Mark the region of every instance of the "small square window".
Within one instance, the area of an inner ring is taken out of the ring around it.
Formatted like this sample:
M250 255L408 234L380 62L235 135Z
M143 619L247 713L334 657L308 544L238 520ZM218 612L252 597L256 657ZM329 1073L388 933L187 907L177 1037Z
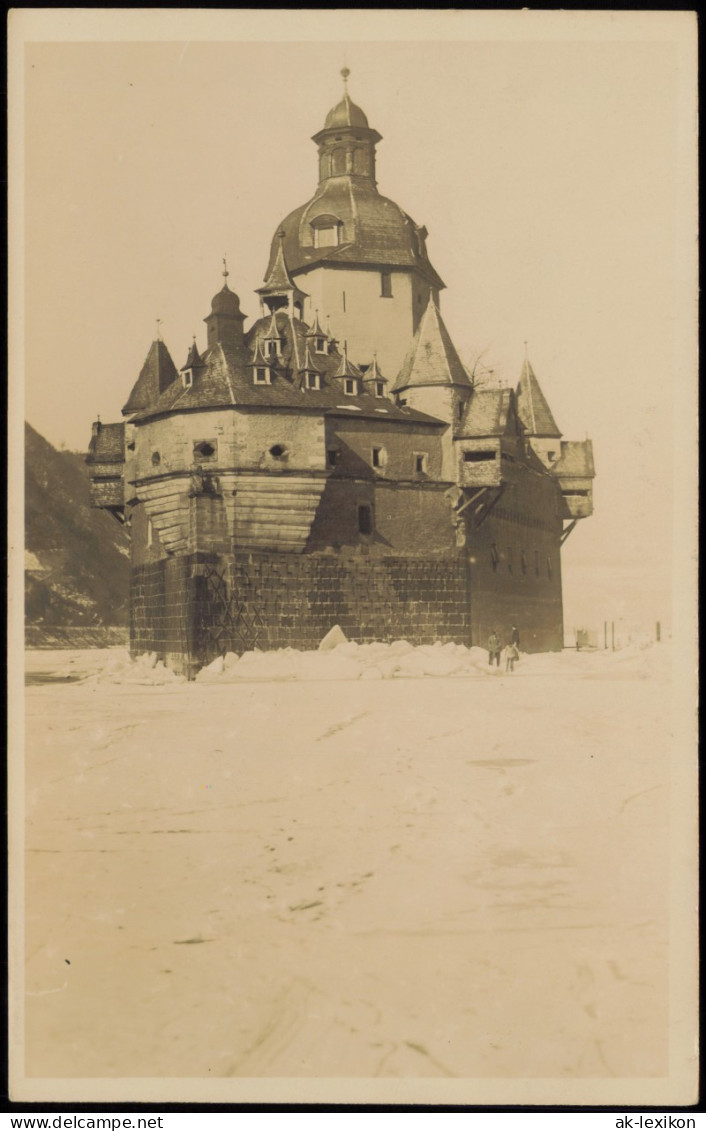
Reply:
M256 367L254 371L254 382L260 384L269 384L269 370L265 367Z
M333 467L337 466L339 462L339 458L340 454L338 449L329 449L327 452L327 461L329 466Z
M193 384L193 370L187 370L182 373L183 380L183 384L185 388L190 388Z
M315 343L315 348L316 352L323 353L327 353L327 346L326 339L322 337L317 337Z
M321 387L319 374L309 372L306 375L306 387L313 390L320 390Z
M379 468L382 464L382 449L378 447L372 447L372 457L371 461L373 467Z
M384 397L384 382L378 380L375 384L375 393L378 398Z
M346 378L344 381L344 391L346 395L356 395L357 389L356 387L357 383L354 378Z
M427 474L427 453L414 453L414 466L416 474Z
M391 274L388 272L381 272L381 297L392 297L392 289Z

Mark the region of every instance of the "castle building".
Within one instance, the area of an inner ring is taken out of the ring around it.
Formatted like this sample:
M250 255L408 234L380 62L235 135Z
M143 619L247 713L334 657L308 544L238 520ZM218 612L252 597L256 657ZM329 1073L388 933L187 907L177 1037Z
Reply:
M563 647L560 547L579 519L591 515L594 468L590 441L564 441L527 358L516 388L475 388L440 315L441 279L428 259L425 230L377 190L375 149L380 137L346 89L316 135L319 183L314 196L277 225L263 286L257 290L261 314L248 329L224 262L224 285L212 300L203 349L194 339L179 370L158 334L117 423L94 423L88 459L93 505L106 508L131 529L131 651L154 651L173 668L192 676L219 653L289 646L312 649L335 623L353 640L453 641L484 646L490 631L519 626L523 650L551 650Z

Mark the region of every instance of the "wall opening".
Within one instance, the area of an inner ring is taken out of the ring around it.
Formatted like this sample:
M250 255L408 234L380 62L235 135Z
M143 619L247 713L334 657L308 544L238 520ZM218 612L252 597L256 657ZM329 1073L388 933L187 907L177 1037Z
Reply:
M495 451L469 451L467 450L463 452L463 458L464 462L479 462L494 461L496 457Z
M371 535L373 531L372 509L370 505L358 505L358 525L359 533L365 535Z

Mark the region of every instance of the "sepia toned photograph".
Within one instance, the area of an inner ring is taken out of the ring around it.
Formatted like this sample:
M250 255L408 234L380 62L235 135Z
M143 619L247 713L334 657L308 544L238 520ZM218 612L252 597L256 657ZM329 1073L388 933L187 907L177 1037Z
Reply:
M10 15L10 827L12 1097L23 1101L686 1105L697 1101L696 778L696 21L691 13L14 10Z

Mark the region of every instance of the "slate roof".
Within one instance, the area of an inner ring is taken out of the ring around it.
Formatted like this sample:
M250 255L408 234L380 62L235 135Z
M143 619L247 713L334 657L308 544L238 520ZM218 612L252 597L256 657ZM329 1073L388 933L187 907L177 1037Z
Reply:
M152 343L139 376L122 411L127 415L145 408L155 400L177 377L177 372L168 350L164 342L158 339Z
M324 129L340 127L354 127L368 129L369 125L367 117L360 107L353 103L346 92L342 100L330 110L326 118Z
M124 445L124 437L125 427L124 422L104 424L100 422L96 422L89 446L86 463L90 464L101 463L123 463L125 458Z
M280 228L276 237L278 244L274 258L268 271L264 285L255 292L265 297L281 294L293 293L297 298L302 299L308 296L298 288L291 278L287 265L284 247L284 234Z
M240 320L244 320L246 316L240 311L240 301L239 296L228 287L226 282L223 287L213 298L211 304L211 313L216 314L227 315Z
M561 441L561 455L550 467L551 473L559 477L570 477L591 478L595 477L595 471L593 455L592 440L583 441Z
M462 420L455 432L455 438L461 439L504 435L507 429L508 418L512 405L513 395L512 390L505 388L478 390L474 391L468 403Z
M409 351L393 386L395 393L413 386L443 385L471 388L471 381L457 353L434 300L431 296Z
M185 363L179 372L183 372L190 369L196 369L204 367L194 339L191 346Z
M277 229L284 231L283 247L290 273L294 276L319 263L407 269L416 268L437 290L446 286L429 261L425 241L426 232L394 202L379 193L373 181L363 176L342 175L322 181L313 198L290 213ZM323 214L334 216L340 221L340 245L333 247L315 247L311 222ZM276 233L272 243L268 271L272 271L278 254L279 237Z
M321 390L304 388L304 374L307 368L307 324L279 310L275 315L276 327L284 342L282 358L264 358L261 344L272 327L272 316L266 316L256 321L238 348L218 343L202 356L203 368L194 370L193 384L185 389L182 380L174 382L148 407L137 413L134 419L138 422L167 413L211 407L244 406L318 411L324 414L345 417L394 420L433 426L445 426L443 421L409 408L397 406L391 399L375 397L373 389L352 397L345 395L336 374L346 362L345 354L337 350L330 354L315 354L316 367L321 376ZM272 384L255 385L253 381L253 366L255 357L272 371ZM356 376L360 377L360 370L353 366Z
M525 359L517 389L517 405L520 418L530 436L539 437L560 437L561 433L554 419L529 360Z

